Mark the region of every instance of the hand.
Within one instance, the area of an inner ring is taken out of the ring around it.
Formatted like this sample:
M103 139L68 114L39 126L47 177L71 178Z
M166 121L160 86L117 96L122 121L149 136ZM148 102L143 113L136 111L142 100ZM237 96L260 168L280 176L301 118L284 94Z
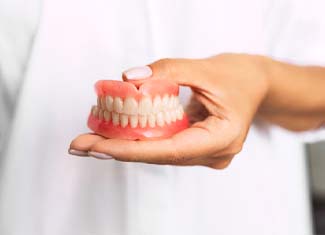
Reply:
M267 77L263 69L263 60L258 56L233 54L223 54L211 58L195 60L185 59L163 59L149 65L153 73L149 79L163 78L172 80L180 85L192 87L193 97L188 107L187 112L192 123L191 127L179 133L168 139L148 141L134 141L115 139L107 139L94 134L84 134L73 140L70 146L70 154L87 155L105 159L113 158L118 161L139 162L154 164L165 164L181 166L194 165L200 165L218 169L222 169L228 166L236 154L240 152L252 121L257 110L267 93L268 87Z

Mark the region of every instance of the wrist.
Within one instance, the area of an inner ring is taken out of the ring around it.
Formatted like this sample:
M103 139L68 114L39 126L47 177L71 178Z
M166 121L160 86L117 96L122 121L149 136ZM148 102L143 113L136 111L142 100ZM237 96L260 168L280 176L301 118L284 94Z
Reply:
M312 66L298 66L277 61L270 58L264 57L264 68L267 75L268 87L268 91L258 111L259 116L279 124L284 127L293 130L304 130L316 128L322 125L325 121L325 92L323 92L325 85L325 68Z

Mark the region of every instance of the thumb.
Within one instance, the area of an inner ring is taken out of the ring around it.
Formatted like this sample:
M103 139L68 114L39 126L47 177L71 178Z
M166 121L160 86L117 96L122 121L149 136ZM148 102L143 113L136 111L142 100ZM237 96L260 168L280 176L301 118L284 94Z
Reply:
M170 80L180 85L187 86L192 86L194 85L192 80L194 72L193 71L193 67L194 61L189 59L161 59L151 64L144 66L140 67L136 67L126 70L122 75L123 80L130 82L136 85L136 86L140 85L148 79L165 79Z

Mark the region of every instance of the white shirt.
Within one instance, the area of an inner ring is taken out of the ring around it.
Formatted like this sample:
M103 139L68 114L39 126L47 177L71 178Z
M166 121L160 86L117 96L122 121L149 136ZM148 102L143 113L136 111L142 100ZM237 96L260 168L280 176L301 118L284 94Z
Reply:
M129 67L146 64L163 57L205 57L223 52L239 52L269 54L301 62L320 62L325 53L319 51L317 37L313 34L311 49L306 46L306 40L300 41L297 37L309 38L296 32L309 20L308 15L297 19L305 9L302 1L295 1L295 5L288 1L280 5L276 2L223 0L212 1L166 0L162 1L100 0L44 0L39 28L24 83L21 89L10 137L3 156L0 186L0 234L24 235L107 235L184 234L188 235L283 234L307 235L312 234L305 158L303 146L292 133L261 123L252 126L243 150L228 169L221 171L200 167L176 167L102 161L91 158L70 157L67 153L69 143L78 133L87 132L86 119L91 106L96 100L92 85L98 79L119 79L121 71ZM184 101L190 95L184 89L182 94ZM319 52L319 56L314 56L313 50Z

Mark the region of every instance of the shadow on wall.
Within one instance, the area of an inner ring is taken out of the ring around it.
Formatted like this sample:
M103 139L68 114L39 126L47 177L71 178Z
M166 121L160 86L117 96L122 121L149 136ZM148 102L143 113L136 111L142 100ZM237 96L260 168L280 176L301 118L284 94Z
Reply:
M307 151L309 156L310 174L311 189L312 191L313 211L315 230L316 234L325 234L325 142L321 142L313 144L307 144Z

